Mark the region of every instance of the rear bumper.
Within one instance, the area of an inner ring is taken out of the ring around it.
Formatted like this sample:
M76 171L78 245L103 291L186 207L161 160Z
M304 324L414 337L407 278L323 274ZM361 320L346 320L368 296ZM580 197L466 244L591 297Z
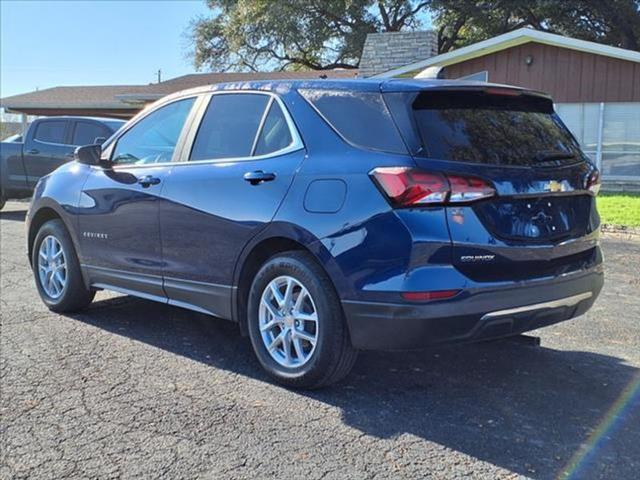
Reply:
M369 350L397 350L418 349L437 344L477 341L514 335L570 319L583 314L591 307L601 291L604 281L603 266L599 264L588 270L565 275L554 279L536 280L468 290L449 300L421 304L407 303L385 303L352 301L346 300L342 302L354 347Z

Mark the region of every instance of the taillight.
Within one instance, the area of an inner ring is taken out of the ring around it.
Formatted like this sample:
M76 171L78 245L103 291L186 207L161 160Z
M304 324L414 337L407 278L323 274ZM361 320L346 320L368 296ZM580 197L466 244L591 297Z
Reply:
M459 175L449 175L425 171L408 167L378 167L371 172L371 176L390 201L394 207L404 207L467 203L494 196L496 191L491 184L484 180L476 177Z
M600 174L598 169L594 169L590 174L586 182L586 188L595 195L599 193L601 185Z
M479 178L474 177L447 175L451 188L451 193L449 199L449 203L459 203L470 202L491 197L495 195L495 189L487 182Z

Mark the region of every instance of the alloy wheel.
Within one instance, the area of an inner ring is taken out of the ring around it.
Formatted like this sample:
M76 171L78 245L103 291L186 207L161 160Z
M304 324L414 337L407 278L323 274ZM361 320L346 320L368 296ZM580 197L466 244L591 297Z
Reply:
M38 271L40 284L45 293L51 298L56 299L62 295L67 284L67 272L66 261L61 243L52 235L48 235L40 244L38 255Z
M318 341L318 329L319 325L317 311L312 297L307 289L297 280L290 276L281 276L272 280L263 291L260 302L258 319L260 332L263 343L272 358L279 364L288 368L297 368L308 362L312 357Z

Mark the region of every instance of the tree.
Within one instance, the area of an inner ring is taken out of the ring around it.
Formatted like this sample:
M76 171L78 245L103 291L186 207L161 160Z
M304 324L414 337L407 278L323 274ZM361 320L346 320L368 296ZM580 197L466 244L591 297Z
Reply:
M640 0L479 0L434 0L431 6L434 24L438 27L439 51L444 52L523 27L529 27L544 31L634 50L640 50Z
M370 33L383 31L390 32L421 28L420 17L432 1L385 0L206 0L213 15L196 19L192 25L193 60L197 68L244 70L273 69L310 69L357 68L365 37Z
M193 45L193 60L197 69L226 70L304 69L357 68L366 36L374 32L393 32L423 28L429 16L438 34L438 49L441 53L523 27L527 27L640 51L640 0L327 0L206 0L212 15L194 20L190 34Z

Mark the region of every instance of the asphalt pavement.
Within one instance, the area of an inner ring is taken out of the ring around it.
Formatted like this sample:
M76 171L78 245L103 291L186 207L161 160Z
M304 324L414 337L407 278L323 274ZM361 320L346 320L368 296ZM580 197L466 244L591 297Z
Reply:
M0 478L300 478L311 479L380 478L517 478L636 479L640 471L640 240L605 235L606 285L594 308L583 317L538 331L542 344L539 348L505 341L406 353L362 352L350 377L332 388L311 392L291 391L272 383L261 370L248 343L233 323L145 300L100 291L89 310L75 315L54 315L39 301L24 251L24 203L10 202L0 214Z

